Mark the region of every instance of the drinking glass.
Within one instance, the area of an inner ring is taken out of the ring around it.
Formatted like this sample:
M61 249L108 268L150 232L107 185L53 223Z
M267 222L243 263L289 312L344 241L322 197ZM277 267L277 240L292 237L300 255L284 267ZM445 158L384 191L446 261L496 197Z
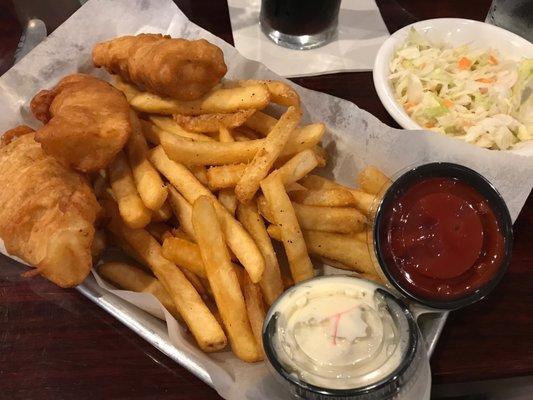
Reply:
M261 28L265 35L277 44L291 49L304 50L323 46L332 40L336 34L341 0L262 0L260 16L260 22Z
M530 0L493 0L485 21L486 22L501 27L519 35L530 41L533 41L533 2Z

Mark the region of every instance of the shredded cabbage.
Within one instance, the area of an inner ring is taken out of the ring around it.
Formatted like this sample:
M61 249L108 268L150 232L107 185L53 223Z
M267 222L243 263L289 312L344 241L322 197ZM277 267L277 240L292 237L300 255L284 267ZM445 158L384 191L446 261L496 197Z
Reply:
M486 148L503 150L511 148L520 142L533 140L533 59L524 59L518 62L503 59L494 49L476 49L464 44L455 48L433 44L412 27L402 48L397 50L390 64L390 80L397 99L411 118L424 128L455 137Z

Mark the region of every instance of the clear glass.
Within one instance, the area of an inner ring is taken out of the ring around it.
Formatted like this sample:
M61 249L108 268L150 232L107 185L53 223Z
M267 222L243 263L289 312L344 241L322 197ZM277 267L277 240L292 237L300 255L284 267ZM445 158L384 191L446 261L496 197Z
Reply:
M485 21L486 22L503 28L519 35L528 40L533 42L533 2L530 0L493 0Z
M266 36L278 45L292 49L305 50L319 47L329 43L336 35L341 0L262 0L260 18L261 29Z

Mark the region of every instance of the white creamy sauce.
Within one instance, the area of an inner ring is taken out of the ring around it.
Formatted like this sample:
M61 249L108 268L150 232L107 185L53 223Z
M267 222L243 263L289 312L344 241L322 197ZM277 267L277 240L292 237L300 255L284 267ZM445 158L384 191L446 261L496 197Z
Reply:
M305 382L321 387L333 389L345 389L361 387L374 383L390 375L399 365L405 353L406 341L399 338L408 336L398 331L393 319L381 295L375 292L377 286L369 282L343 277L337 277L333 279L318 279L302 285L279 301L275 306L275 311L279 313L276 333L272 339L275 351L284 367Z

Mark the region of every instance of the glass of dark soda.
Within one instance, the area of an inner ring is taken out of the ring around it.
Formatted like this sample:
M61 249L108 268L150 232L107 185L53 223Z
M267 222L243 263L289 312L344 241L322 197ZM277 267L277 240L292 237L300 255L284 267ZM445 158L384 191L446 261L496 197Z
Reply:
M341 0L262 0L260 16L260 22L261 28L265 35L277 44L292 49L303 50L315 48L327 44L336 36L338 19Z

